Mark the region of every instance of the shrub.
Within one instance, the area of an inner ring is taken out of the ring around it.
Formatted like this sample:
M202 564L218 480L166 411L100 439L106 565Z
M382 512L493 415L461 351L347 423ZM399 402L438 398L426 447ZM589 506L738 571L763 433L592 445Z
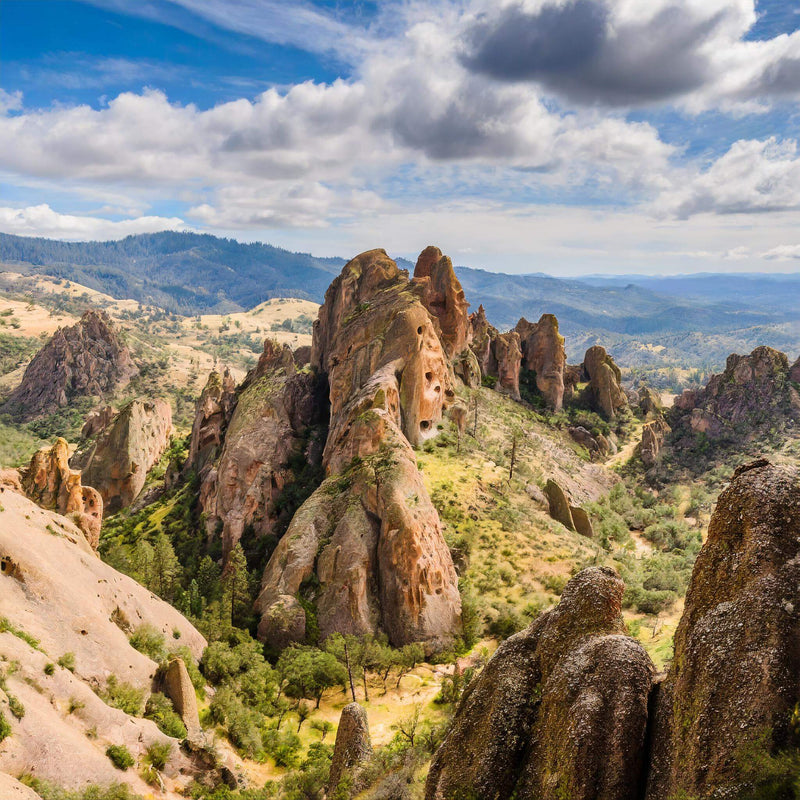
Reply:
M49 676L53 675L55 671L55 665L52 663L47 663L44 668L44 673Z
M10 736L12 732L11 725L6 719L2 711L0 711L0 742L1 742Z
M21 720L25 714L25 708L21 701L13 695L7 694L9 709L12 714L17 720Z
M120 770L125 771L136 763L133 756L125 745L111 745L105 751L106 755L116 768Z
M166 659L168 655L165 644L165 639L162 633L153 626L148 624L144 624L136 628L129 638L129 642L135 649L151 658L153 661L160 662Z
M101 695L107 704L119 709L132 716L141 716L144 704L144 691L128 683L119 680L113 673L107 680L106 689Z
M72 652L66 652L59 658L57 662L59 666L70 671L71 672L75 672L76 665L75 654Z
M147 763L158 770L162 770L168 761L172 751L172 745L167 743L154 742L147 747L145 759Z
M144 717L153 721L164 734L173 738L184 739L187 735L187 731L181 718L175 711L172 703L163 693L153 693L147 701Z

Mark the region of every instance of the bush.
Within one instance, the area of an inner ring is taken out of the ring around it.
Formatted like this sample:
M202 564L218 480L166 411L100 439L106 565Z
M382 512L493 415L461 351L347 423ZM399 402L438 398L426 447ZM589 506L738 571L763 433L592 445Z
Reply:
M59 666L70 671L71 672L75 672L76 665L75 654L72 652L66 652L59 658L57 662Z
M158 770L163 770L168 761L172 751L172 745L167 743L154 742L147 747L145 759L147 763Z
M135 764L135 760L133 756L125 745L111 745L105 750L106 755L111 761L117 769L124 771L131 767Z
M49 676L53 675L55 671L55 665L52 663L47 663L44 668L44 673Z
M297 735L291 731L282 732L276 729L270 729L264 733L263 740L265 752L273 758L277 766L281 767L292 768L297 766L299 762L299 753L301 745L301 741Z
M0 742L1 742L10 736L12 732L11 725L6 719L2 711L0 711Z
M7 694L8 699L9 709L14 717L18 720L21 720L25 714L25 708L21 701L16 697L10 694Z
M145 624L140 626L133 632L129 638L129 642L135 649L144 654L156 662L164 661L168 655L163 634L151 625Z
M107 680L106 689L101 695L105 702L115 708L119 709L132 716L141 716L144 705L144 691L128 683L119 680L113 673Z
M163 693L153 693L147 701L144 716L148 719L152 720L165 735L178 739L184 739L188 735L184 724L179 715L175 712L172 702Z

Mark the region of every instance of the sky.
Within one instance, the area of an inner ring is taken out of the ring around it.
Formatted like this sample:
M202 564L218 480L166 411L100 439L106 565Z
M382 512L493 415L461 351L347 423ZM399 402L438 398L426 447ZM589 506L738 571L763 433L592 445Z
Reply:
M349 257L374 246L411 259L427 244L438 244L457 263L491 270L572 275L595 273L682 273L716 271L800 271L800 0L355 0L0 0L0 232L74 240L107 239L167 229L195 230L322 255Z

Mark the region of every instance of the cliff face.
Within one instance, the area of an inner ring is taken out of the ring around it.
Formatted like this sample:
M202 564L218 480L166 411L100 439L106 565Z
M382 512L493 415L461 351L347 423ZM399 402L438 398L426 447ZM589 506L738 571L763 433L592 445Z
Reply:
M433 759L426 786L426 800L449 800L460 797L515 798L522 800L554 800L565 797L575 800L628 800L637 795L644 761L648 698L654 671L648 656L637 642L626 635L620 611L624 587L617 574L607 568L589 568L578 574L566 585L559 605L502 644L479 677L466 689L446 738Z
M21 421L26 421L55 412L77 398L94 396L102 397L125 385L137 372L127 347L122 343L104 312L91 310L86 312L75 326L58 330L51 339L36 355L26 370L21 383L2 407L2 411Z
M97 490L103 498L105 513L113 513L130 505L144 486L148 472L157 463L167 447L172 431L172 417L170 405L167 401L159 399L152 401L137 399L125 406L85 453L80 454L73 462L83 468L83 481Z
M553 314L544 314L537 323L531 323L523 318L517 323L516 330L520 337L522 356L521 369L535 372L536 386L544 398L547 407L556 412L562 410L565 390L564 374L566 365L566 353L564 347L564 338L559 334L558 321Z
M420 291L381 249L355 257L331 285L314 328L312 363L329 382L330 424L323 461L328 477L298 511L266 567L257 606L262 616L258 631L262 639L277 647L303 638L310 630L309 608L322 637L336 631L354 633L385 631L394 645L420 640L436 644L448 641L460 629L460 601L457 578L438 518L417 469L412 447L435 435L442 413L454 397L449 366L434 322L419 298Z
M587 350L584 358L583 367L589 382L586 388L590 406L607 419L611 420L615 418L619 410L628 406L627 396L621 386L621 372L613 360L602 346L596 345Z

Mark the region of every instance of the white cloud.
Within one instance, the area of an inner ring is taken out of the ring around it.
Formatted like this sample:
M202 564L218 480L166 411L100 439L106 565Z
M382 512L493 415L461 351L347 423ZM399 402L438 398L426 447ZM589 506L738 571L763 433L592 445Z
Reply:
M764 253L762 257L766 259L773 260L787 261L790 260L800 260L800 244L796 245L782 245L774 247Z
M85 240L90 239L119 239L135 234L155 232L167 229L173 230L188 229L185 223L179 218L148 216L118 221L114 221L93 216L81 216L62 214L51 209L49 205L45 204L23 208L0 207L0 232L29 236L41 236L60 239Z

